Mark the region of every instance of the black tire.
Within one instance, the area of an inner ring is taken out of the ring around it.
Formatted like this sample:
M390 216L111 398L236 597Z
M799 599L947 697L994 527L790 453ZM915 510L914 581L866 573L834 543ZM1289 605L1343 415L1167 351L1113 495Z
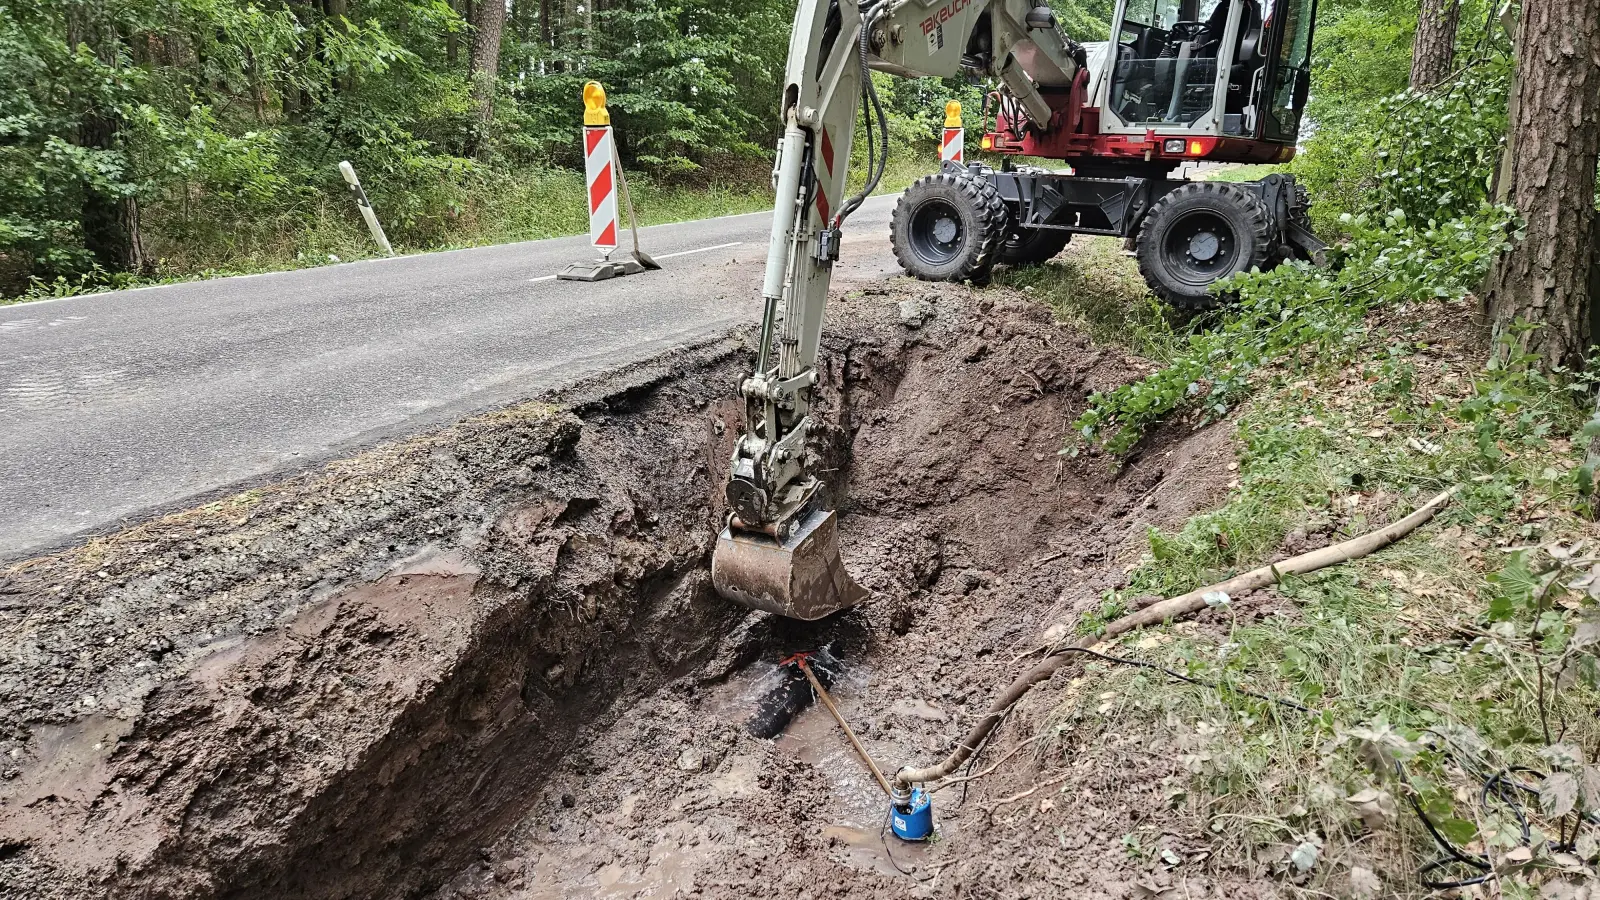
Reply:
M891 217L891 244L897 259L910 275L924 281L962 281L987 282L1006 234L1009 215L999 194L988 180L965 173L943 172L918 179L903 195Z
M998 253L998 262L1014 266L1023 266L1039 264L1053 258L1064 250L1071 240L1072 232L1029 228L1014 229L1001 246Z
M1277 248L1272 241L1271 213L1261 198L1239 185L1222 182L1192 182L1171 191L1153 206L1140 229L1136 250L1140 270L1152 290L1174 307L1187 310L1203 310L1218 307L1220 299L1207 291L1218 280L1256 268L1269 268Z

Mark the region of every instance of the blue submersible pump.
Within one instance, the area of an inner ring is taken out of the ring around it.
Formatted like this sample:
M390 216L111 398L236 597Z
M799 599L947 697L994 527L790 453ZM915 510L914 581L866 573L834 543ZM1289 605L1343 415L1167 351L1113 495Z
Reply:
M902 840L918 842L927 840L933 834L933 813L930 795L920 786L909 791L897 785L891 790L891 827L894 834Z

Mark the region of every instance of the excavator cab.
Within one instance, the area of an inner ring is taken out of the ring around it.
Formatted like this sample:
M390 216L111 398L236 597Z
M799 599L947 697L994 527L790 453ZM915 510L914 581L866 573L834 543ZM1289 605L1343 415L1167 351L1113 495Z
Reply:
M1111 115L1101 120L1104 134L1137 133L1142 129L1183 134L1187 137L1241 138L1281 147L1295 144L1309 90L1310 45L1316 0L1124 0L1113 25L1115 40L1105 108Z

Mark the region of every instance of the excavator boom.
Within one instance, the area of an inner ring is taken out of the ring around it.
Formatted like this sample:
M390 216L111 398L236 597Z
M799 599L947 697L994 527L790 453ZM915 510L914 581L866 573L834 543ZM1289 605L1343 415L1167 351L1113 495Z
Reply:
M815 620L858 603L865 595L844 570L838 547L836 514L806 446L818 377L816 365L831 274L845 220L875 188L887 153L887 128L868 73L872 67L903 76L951 76L966 70L1001 80L1027 111L1047 121L1052 110L1039 87L1067 87L1076 78L1081 53L1058 29L1052 16L1028 0L800 0L790 46L781 112L784 129L774 169L776 201L763 290L764 305L755 370L740 386L745 405L744 431L737 444L725 490L730 512L713 557L713 584L723 596L745 605L798 619ZM871 168L864 191L845 196L856 121L863 99L867 102Z

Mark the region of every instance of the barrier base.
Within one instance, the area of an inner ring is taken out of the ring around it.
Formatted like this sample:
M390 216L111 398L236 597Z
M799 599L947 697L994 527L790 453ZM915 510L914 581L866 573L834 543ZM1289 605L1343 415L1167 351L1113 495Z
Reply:
M588 262L579 262L571 264L558 275L558 280L567 280L589 282L596 282L629 275L641 274L646 269L635 260L627 259L616 261L599 260Z

